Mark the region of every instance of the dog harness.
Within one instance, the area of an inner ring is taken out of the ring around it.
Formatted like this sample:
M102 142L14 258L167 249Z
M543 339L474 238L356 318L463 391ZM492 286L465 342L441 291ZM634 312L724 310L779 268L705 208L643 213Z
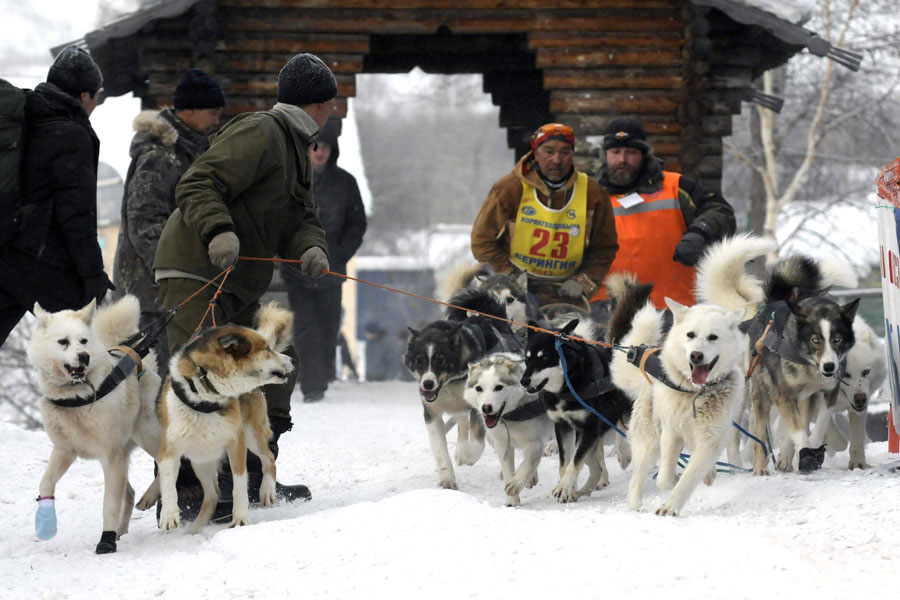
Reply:
M663 348L659 347L649 347L642 345L630 347L626 356L626 360L640 369L645 378L650 382L648 374L658 381L671 389L681 392L693 394L696 392L681 387L667 376L657 353Z
M101 399L110 393L136 369L139 377L143 375L142 359L150 351L150 344L146 347L141 355L141 344L135 349L128 344L134 343L134 336L121 344L110 349L108 353L118 352L122 354L118 362L96 390L89 381L79 382L92 386L93 396L78 396L61 399L50 398L49 401L55 405L64 408L76 408L91 404Z
M544 205L538 198L534 187L523 182L523 191L510 244L510 261L533 276L557 278L569 276L580 267L586 243L587 201L588 176L578 172L570 200L561 209L552 209Z
M599 350L592 345L582 344L564 338L560 344L577 348L585 353L588 373L587 381L581 385L575 390L581 398L594 398L602 396L616 389L608 372L599 354ZM563 389L559 396L566 400L575 400L574 395L567 389Z
M502 420L513 422L521 422L530 420L541 416L547 413L546 408L543 402L538 399L521 406L501 416Z
M753 317L741 323L738 328L752 340L757 340L754 344L753 357L759 355L764 348L787 360L804 365L812 364L784 337L784 331L791 312L785 300L771 302L763 306Z

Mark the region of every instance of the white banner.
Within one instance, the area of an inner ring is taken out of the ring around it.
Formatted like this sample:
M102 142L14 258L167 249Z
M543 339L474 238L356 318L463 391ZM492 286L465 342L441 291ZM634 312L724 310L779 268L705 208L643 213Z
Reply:
M900 434L900 243L898 239L900 235L900 209L894 207L882 199L877 208L882 268L882 285L885 320L885 348L888 373L890 400L894 417L894 427Z

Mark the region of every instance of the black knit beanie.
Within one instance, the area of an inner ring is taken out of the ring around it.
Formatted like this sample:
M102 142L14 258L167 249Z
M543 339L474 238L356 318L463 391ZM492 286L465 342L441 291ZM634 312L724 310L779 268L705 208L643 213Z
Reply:
M627 147L637 149L644 153L649 153L651 149L646 140L646 134L640 122L633 118L629 117L621 117L613 120L608 126L604 134L602 145L604 151L614 148L621 147Z
M315 55L308 53L296 54L283 68L278 75L277 94L278 102L300 106L328 101L337 95L337 84L334 75L325 63Z
M57 56L49 70L47 78L48 82L71 94L78 94L84 92L96 92L102 86L103 77L99 67L85 49L71 45L63 49Z
M175 110L200 109L211 109L224 107L226 103L224 90L218 81L199 69L190 69L185 74L177 86L174 93L173 101Z

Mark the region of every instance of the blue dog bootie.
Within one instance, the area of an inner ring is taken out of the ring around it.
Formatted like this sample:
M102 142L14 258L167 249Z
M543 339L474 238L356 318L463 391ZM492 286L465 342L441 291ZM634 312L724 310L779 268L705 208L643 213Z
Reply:
M37 498L38 508L35 515L35 530L37 538L41 540L48 540L54 537L57 532L57 522L54 504L56 500L52 497Z

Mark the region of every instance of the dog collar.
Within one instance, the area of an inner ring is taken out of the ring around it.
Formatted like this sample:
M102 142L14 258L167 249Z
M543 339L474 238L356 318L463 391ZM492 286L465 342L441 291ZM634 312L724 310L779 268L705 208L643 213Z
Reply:
M187 392L181 383L173 379L172 382L172 388L179 400L192 409L199 412L208 414L222 410L224 407L217 403L206 401L195 402L189 398ZM193 393L197 393L196 389L189 378L187 381Z
M547 413L544 403L538 399L521 406L503 415L501 419L512 422L518 422L527 421L541 416Z

